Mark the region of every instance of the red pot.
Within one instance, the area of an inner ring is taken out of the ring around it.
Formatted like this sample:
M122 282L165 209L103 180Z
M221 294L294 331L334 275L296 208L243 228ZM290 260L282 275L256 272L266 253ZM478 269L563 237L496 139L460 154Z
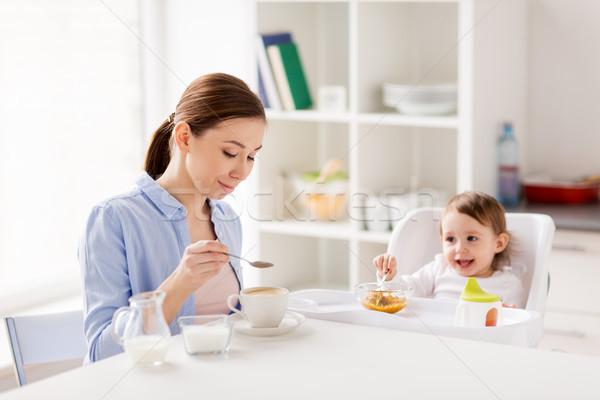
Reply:
M597 199L600 191L600 183L582 184L554 183L537 183L531 182L527 183L523 182L523 188L525 196L530 202L550 203L577 204L593 201Z

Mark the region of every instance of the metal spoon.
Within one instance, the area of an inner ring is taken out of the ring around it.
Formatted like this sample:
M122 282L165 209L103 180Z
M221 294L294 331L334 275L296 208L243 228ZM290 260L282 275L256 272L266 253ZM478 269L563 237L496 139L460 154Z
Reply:
M380 282L378 287L376 291L381 291L383 290L383 286L387 277L389 273L389 268L382 278L382 281ZM378 297L377 299L376 306L379 306L382 299L382 297Z
M228 255L235 258L245 261L252 266L258 268L268 268L274 266L274 264L272 263L267 262L263 261L256 261L252 262L246 259L239 256L228 253L225 253Z
M381 291L388 275L390 271L389 268L382 278L382 280L377 290L380 291Z

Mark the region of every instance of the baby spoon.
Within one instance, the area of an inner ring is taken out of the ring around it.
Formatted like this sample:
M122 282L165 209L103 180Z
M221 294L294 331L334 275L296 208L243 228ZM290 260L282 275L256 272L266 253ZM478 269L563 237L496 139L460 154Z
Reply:
M382 290L384 284L389 273L389 268L382 278L381 282L377 290L380 291Z

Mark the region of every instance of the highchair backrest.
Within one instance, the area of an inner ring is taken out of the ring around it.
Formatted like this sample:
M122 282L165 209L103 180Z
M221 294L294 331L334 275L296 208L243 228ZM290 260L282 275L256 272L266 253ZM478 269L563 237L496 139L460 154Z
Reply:
M549 260L555 228L553 221L548 215L528 213L506 213L507 228L512 238L514 249L511 259L511 263L515 268L514 272L521 279L527 298L525 310L534 310L543 315L544 311L549 282ZM412 273L433 260L435 255L442 252L442 244L440 238L440 217L442 212L442 208L421 208L409 212L398 223L394 229L389 242L387 252L395 256L397 260L399 273L404 274Z

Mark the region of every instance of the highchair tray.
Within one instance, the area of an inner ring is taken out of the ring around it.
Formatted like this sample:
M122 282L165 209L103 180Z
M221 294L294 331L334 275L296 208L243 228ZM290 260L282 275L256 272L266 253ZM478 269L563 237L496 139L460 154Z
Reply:
M406 331L498 343L530 347L536 347L543 335L543 322L541 316L538 312L519 309L503 308L503 322L501 326L491 327L459 327L454 325L454 319L457 302L411 297L406 307L394 314L369 310L362 307L353 292L339 290L309 289L291 292L289 296L289 308L310 318L355 324L381 327Z

